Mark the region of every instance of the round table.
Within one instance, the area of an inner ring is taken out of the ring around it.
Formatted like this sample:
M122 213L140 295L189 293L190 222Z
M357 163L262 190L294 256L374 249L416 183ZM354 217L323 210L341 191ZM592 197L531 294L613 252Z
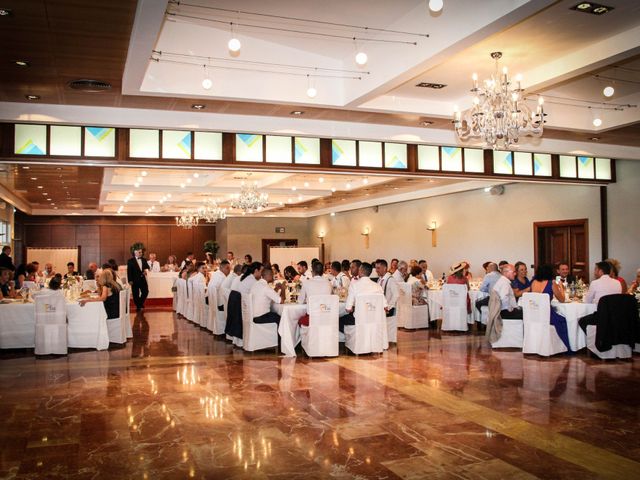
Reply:
M594 313L597 309L597 305L588 303L576 302L568 302L562 303L554 299L551 303L552 307L556 307L556 311L566 319L570 346L574 352L586 347L586 335L583 330L579 327L578 320L584 316Z

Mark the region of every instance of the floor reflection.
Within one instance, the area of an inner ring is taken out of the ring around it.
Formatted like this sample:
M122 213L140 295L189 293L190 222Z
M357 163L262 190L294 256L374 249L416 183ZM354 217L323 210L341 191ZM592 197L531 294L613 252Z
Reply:
M632 478L640 465L640 425L636 418L640 401L640 368L636 361L600 362L581 354L543 359L513 351L491 351L480 334L459 335L423 330L412 332L400 331L398 345L381 356L345 356L334 359L283 358L270 351L248 354L169 312L153 311L131 315L133 337L124 348L102 351L77 350L64 357L36 360L30 351L0 353L0 408L5 424L0 433L0 478L265 478L286 476L294 478L489 478Z

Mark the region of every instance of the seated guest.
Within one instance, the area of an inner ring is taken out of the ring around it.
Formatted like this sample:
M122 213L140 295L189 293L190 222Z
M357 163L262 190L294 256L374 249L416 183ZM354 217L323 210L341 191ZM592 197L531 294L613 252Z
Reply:
M468 282L472 280L473 277L471 271L471 266L469 261L464 261L465 267L463 271L463 277L467 279Z
M594 276L596 279L591 282L587 293L584 299L584 303L598 304L600 299L605 296L623 293L621 282L610 277L612 267L609 262L603 261L595 263ZM579 324L585 333L588 325L597 325L597 312L580 318Z
M49 279L53 278L56 274L55 269L52 263L48 262L45 265L45 269L43 272L43 277Z
M428 269L428 264L426 260L420 260L418 263L422 270L422 279L427 282L432 282L434 281L434 277L432 272Z
M463 261L455 264L450 267L450 271L446 281L447 284L458 284L467 286L467 291L468 293L469 287L469 283L468 279L465 275L466 268L468 264ZM471 306L469 294L467 293L467 312L471 314Z
M242 296L249 295L253 286L261 277L262 264L258 262L254 262L249 265L245 264L242 268L242 275L233 280L229 296L227 318L227 322L225 330L225 334L239 339L243 338L241 304Z
M360 269L362 263L359 259L355 259L351 261L350 266L349 274L350 274L351 283L358 280L359 279L359 275Z
M286 281L290 283L298 280L299 276L296 270L293 266L290 265L284 268L284 277Z
M261 273L261 278L254 283L250 291L252 298L253 321L258 324L273 323L279 324L280 315L270 310L272 303L279 304L284 302L285 288L283 284L276 285L275 290L268 285L273 282L273 271L269 268L264 268Z
M168 272L172 272L179 271L179 267L177 263L177 259L175 255L170 255L167 259L166 264L162 267L162 271Z
M633 294L640 290L640 269L638 269L636 273L636 277L634 281L632 283L628 291L628 293Z
M404 283L408 277L408 264L404 261L399 261L396 270L392 274L393 278L395 279L397 283Z
M501 303L501 310L500 315L502 319L523 319L522 309L516 305L517 303L511 283L515 279L516 275L515 267L512 265L507 263L501 267L501 276L495 283L493 289L499 296Z
M34 280L38 283L44 283L44 278L46 278L45 274L41 269L40 265L38 261L33 261L32 264L35 269L34 278L33 282Z
M271 267L273 274L274 281L279 281L284 280L284 277L281 272L278 264L272 264Z
M342 272L350 278L349 272L350 270L350 261L346 259L345 259L341 262L341 266Z
M411 286L412 298L412 305L423 305L427 303L424 297L426 286L426 282L423 278L423 272L422 268L418 265L414 265L411 269L411 273L406 283Z
M566 284L570 284L576 282L576 277L570 273L570 268L568 262L559 262L556 266L556 276L560 276L560 281Z
M527 268L524 262L519 261L515 264L516 276L512 282L512 287L516 298L520 298L522 294L531 291L531 281L527 277Z
M19 291L23 287L23 283L27 278L27 265L23 263L18 266L15 271L14 275L14 279L15 285L14 284L15 291Z
M258 262L254 262L249 265L245 266L247 267L243 274L239 278L235 280L231 290L235 290L241 294L249 294L252 286L261 278L262 263Z
M252 256L250 254L246 254L244 257L244 263L248 265L253 263Z
M120 289L114 278L113 273L110 269L104 269L97 280L98 291L101 295L97 298L88 298L80 300L79 304L83 307L86 303L93 302L103 302L107 315L107 319L119 318L120 314L120 308L119 295Z
M315 295L331 295L331 284L327 279L323 277L324 267L320 261L313 264L312 271L313 277L303 283L297 302L300 304L304 304L308 303L308 297Z
M110 267L116 276L119 270L119 266L115 259L111 258L107 260L107 265L108 263Z
M48 289L53 291L60 290L62 286L62 275L60 274L55 274L51 279L49 282Z
M222 284L223 291L230 291L233 283L242 273L243 265L236 263L233 269L225 279Z
M379 259L377 262L375 267L378 274L378 282L382 289L385 296L388 309L387 312L387 317L391 317L395 316L396 307L399 295L398 286L398 282L387 269L387 262L383 259Z
M0 267L0 299L15 297L15 293L11 285L11 270L4 267Z
M297 263L297 271L300 277L299 280L302 281L308 280L312 278L310 273L308 269L308 265L306 261L305 262L304 260Z
M95 280L95 274L94 270L90 269L88 269L85 273L85 279L88 280Z
M622 291L625 293L629 290L626 282L623 278L619 276L621 269L621 265L618 260L613 258L609 258L604 261L611 265L611 270L610 277L620 282L622 287Z
M565 302L565 297L564 288L553 280L553 269L551 265L547 264L543 264L538 267L535 273L535 277L531 284L531 291L534 293L543 293L548 294L551 300L556 299L561 302ZM550 317L550 322L555 328L558 335L565 345L568 351L571 351L568 334L566 318L558 313L553 305L551 306Z
M489 296L495 284L502 275L498 272L498 266L493 262L489 262L485 268L486 272L487 272L479 289L482 292L487 294L487 296L475 302L476 307L480 312L482 306L488 306Z
M161 270L160 264L157 260L157 257L155 253L151 253L150 252L148 261L149 269L150 272L160 272Z
M399 259L395 258L393 258L390 263L389 266L388 271L393 275L397 269L399 264Z
M13 263L11 256L11 251L12 253L11 247L7 245L2 248L2 253L0 253L0 268L6 268L12 271L17 270Z
M217 308L218 311L224 311L223 305L223 297L220 290L224 282L231 272L231 266L228 260L222 260L218 269L214 272L212 274L208 285L208 289L216 289L216 305L210 305L210 308ZM208 303L208 296L207 301Z
M333 288L338 290L341 289L348 290L349 286L350 280L348 276L342 269L342 265L339 261L335 261L331 263L331 273L333 277L332 286Z
M369 278L373 269L370 263L360 263L358 274L358 280L351 283L348 296L346 302L346 310L347 314L339 317L339 329L343 333L345 325L355 325L355 318L353 314L355 305L356 298L360 295L381 294L385 295L380 285L374 282ZM383 299L384 308L387 309L386 299ZM360 260L354 260L352 263Z
M67 271L64 276L64 280L71 276L72 277L76 277L80 274L76 271L75 270L75 266L74 262L68 262L66 266L67 266Z
M186 259L181 262L180 266L180 270L187 267L189 264L193 264L195 261L195 257L193 253L188 251Z
M38 281L38 266L36 263L32 262L33 263L28 264L26 268L26 276L25 280L27 281L36 282Z
M503 260L499 262L498 266L500 270L501 270L503 266L509 264L509 262L505 260Z
M101 272L101 271L98 267L97 263L95 262L90 262L88 266L88 270L91 270L93 273L93 277L90 279L97 279L99 276Z

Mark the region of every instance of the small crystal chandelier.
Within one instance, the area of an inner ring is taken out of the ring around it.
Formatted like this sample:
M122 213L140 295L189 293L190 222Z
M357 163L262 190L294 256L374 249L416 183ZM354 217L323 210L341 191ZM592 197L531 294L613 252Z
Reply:
M217 202L213 199L208 199L204 205L198 209L198 217L202 219L208 223L215 223L219 219L226 219L226 209L218 206Z
M489 149L503 148L507 149L518 142L520 136L542 136L545 115L543 107L544 101L542 97L538 97L538 105L534 113L525 102L524 91L521 87L522 76L517 75L514 83L508 75L508 70L505 66L499 74L499 60L502 56L502 52L492 52L491 57L496 61L496 68L493 75L479 86L477 73L472 75L473 85L471 92L473 96L473 107L461 113L455 106L452 122L458 138L463 141L469 138L481 138Z
M176 226L186 229L190 229L198 226L199 218L198 214L195 212L187 210L183 210L181 215L176 217Z
M241 193L234 195L231 205L233 209L241 210L245 213L249 213L258 212L265 208L268 204L268 194L258 192L257 182L246 184L244 179L241 184Z

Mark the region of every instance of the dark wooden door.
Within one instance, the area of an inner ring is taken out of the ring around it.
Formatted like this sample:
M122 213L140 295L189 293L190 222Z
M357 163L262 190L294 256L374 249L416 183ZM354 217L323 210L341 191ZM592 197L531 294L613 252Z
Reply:
M262 263L270 263L270 247L298 247L298 239L262 239Z
M551 222L534 222L535 265L547 263L554 265L560 262L567 262L573 275L588 281L588 219Z

